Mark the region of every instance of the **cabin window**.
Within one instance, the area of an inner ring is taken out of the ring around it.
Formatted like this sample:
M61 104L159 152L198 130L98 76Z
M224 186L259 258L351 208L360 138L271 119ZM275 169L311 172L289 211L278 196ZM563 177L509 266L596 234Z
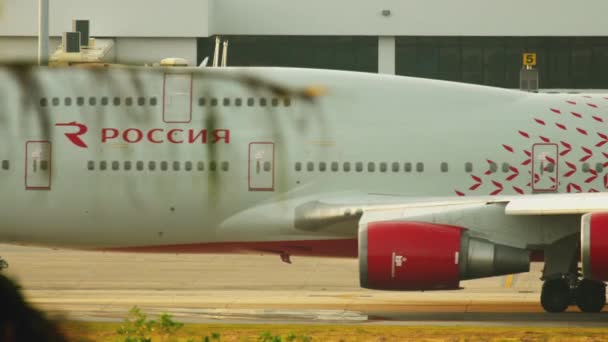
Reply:
M504 173L508 173L510 169L510 167L509 163L506 163L506 162L502 164L502 172Z
M307 171L311 172L314 171L314 163L312 162L308 162L307 165Z
M124 161L124 170L129 171L131 170L132 162L130 161Z
M320 162L319 165L319 171L323 172L326 171L326 162Z
M192 169L192 162L190 161L186 161L184 167L185 170L187 171L191 171Z
M597 163L595 167L595 170L598 172L603 172L604 167L602 163Z
M217 167L217 163L215 161L211 161L210 163L209 161L209 171L216 171Z
M210 105L214 107L218 105L218 99L214 97L210 99Z
M89 105L91 106L95 106L96 104L96 98L94 97L90 97L89 100Z
M143 97L138 97L138 101L137 101L139 106L144 106L146 102L146 99Z
M150 97L150 105L152 106L156 106L158 102L157 98L156 97L152 97L151 99Z
M107 162L105 161L100 161L99 169L103 171L105 171L107 168Z
M8 160L3 160L2 163L2 169L5 170L9 170L10 165Z
M331 171L333 172L337 172L339 169L339 163L334 161L334 162L331 163Z
M206 98L202 97L201 96L198 100L198 105L202 107L206 105Z
M133 98L131 97L127 97L125 100L125 105L128 106L132 106L133 104Z
M272 98L271 101L272 106L274 107L278 106L279 102L278 98Z
M161 161L160 166L160 170L163 171L167 171L168 169L168 162L166 161Z
M363 170L363 163L361 162L356 162L355 164L355 168L356 172L362 172Z
M41 160L40 163L40 168L43 172L44 171L48 170L49 164L50 163L46 160Z
M204 162L200 161L198 162L197 163L197 170L200 171L204 171Z
M272 168L271 162L269 161L265 161L263 166L263 170L266 172L270 172Z
M247 103L247 105L251 107L252 105L253 107L255 102L254 98L248 98Z
M119 170L119 162L117 161L112 161L112 170L117 171L115 170Z
M41 98L40 101L40 106L42 107L46 107L48 105L48 101L47 98Z
M180 162L178 161L174 161L173 164L173 170L175 171L179 171L180 169Z
M148 169L151 171L155 171L156 167L156 162L154 161L149 161L148 164Z
M448 163L446 162L442 162L440 166L441 172L448 172Z
M399 172L400 166L401 165L397 162L393 162L392 165L392 171L395 172Z
M116 106L120 106L121 104L121 98L119 97L114 97L113 100L113 105Z
M385 162L381 162L379 165L380 172L386 172L387 170L387 163Z
M144 167L144 162L142 161L137 161L136 164L136 168L138 171L142 171Z
M52 105L55 106L59 106L60 102L60 101L58 97L54 97L53 99L52 97Z
M229 162L224 161L224 162L221 163L221 167L222 171L229 171ZM270 171L270 164L269 162L265 162L269 164L268 166L269 170L267 171ZM265 167L266 169L266 164Z
M291 106L291 98L284 98L283 100L284 106L288 107Z
M76 101L78 106L83 106L85 101L84 98L85 97L77 97L77 101Z
M238 107L242 106L242 99L240 98L236 98L234 102L236 104L234 105Z
M107 106L109 103L109 98L107 97L102 97L101 100L101 105L103 106Z
M368 170L368 172L375 172L375 163L371 162L368 162L367 168Z
M424 170L424 164L420 162L419 161L416 165L416 171L419 172L423 172Z
M65 97L64 100L64 106L71 106L72 102L72 98L70 97Z
M582 171L585 172L589 172L590 168L590 164L588 163L584 163L582 166Z
M465 165L465 172L470 173L473 171L473 164L470 162L466 162Z
M267 105L267 99L265 98L260 98L259 101L259 105L263 107Z
M95 162L91 160L90 159L87 163L87 169L90 170L94 170L95 168Z
M343 171L346 172L350 172L351 168L351 166L350 162L344 162L343 165Z
M230 98L224 98L223 101L223 106L230 106Z
M497 171L498 167L498 165L494 162L490 162L489 165L489 170L493 173L495 173Z
M302 166L301 162L296 162L295 165L295 170L299 172L300 170L301 172Z
M409 173L410 172L412 171L412 164L411 162L408 162L404 163L404 171Z

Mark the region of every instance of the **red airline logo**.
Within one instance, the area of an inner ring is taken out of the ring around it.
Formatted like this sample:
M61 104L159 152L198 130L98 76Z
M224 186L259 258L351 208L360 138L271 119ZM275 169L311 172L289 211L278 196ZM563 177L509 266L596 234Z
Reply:
M144 142L155 144L169 143L174 144L203 144L230 143L230 129L215 129L211 130L203 129L187 129L175 128L166 130L163 128L154 128L147 130L143 130L136 128L129 128L122 130L115 128L106 128L100 130L101 143L116 142L134 144ZM55 126L62 126L75 127L79 131L65 133L65 136L75 145L82 148L88 148L87 144L80 137L88 132L88 127L83 124L74 122L68 123L56 123Z
M55 126L63 126L74 127L78 128L78 132L66 133L65 132L65 136L75 145L82 148L87 148L87 146L85 142L80 138L80 136L86 133L87 133L88 129L85 125L75 122L72 122L68 123L56 123Z

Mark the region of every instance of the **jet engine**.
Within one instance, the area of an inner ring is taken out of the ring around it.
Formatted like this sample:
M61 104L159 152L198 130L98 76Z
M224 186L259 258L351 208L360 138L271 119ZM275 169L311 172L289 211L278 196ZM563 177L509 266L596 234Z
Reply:
M460 280L488 277L529 271L529 252L526 250L498 244L482 239L471 237L465 228L421 222L393 221L384 221L380 222L370 222L359 229L359 257L360 283L363 288L387 290L425 290L458 289Z
M583 278L601 281L608 281L608 212L597 212L583 215L581 225L581 257Z

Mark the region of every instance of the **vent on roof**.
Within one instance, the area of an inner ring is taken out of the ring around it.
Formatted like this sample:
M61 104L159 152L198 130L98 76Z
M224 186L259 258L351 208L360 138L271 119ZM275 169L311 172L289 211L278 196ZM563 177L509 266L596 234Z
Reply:
M64 48L64 52L69 53L79 53L81 52L80 37L81 37L80 32L64 32L63 35L62 40L62 44Z

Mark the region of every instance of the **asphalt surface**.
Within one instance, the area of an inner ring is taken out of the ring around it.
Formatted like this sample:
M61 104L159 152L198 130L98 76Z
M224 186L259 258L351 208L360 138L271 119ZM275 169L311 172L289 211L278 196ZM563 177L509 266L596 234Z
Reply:
M533 265L532 272L514 277L497 277L460 283L465 289L456 291L400 292L364 290L358 287L357 261L349 259L293 258L293 264L282 263L277 255L174 255L86 252L0 245L0 256L9 262L10 266L5 272L21 284L28 300L39 308L71 319L93 321L121 321L132 306L136 305L151 315L168 311L184 322L245 323L319 323L426 325L499 325L587 327L608 327L608 312L597 314L582 314L574 307L564 314L547 314L539 305L541 282L539 278L542 265Z

